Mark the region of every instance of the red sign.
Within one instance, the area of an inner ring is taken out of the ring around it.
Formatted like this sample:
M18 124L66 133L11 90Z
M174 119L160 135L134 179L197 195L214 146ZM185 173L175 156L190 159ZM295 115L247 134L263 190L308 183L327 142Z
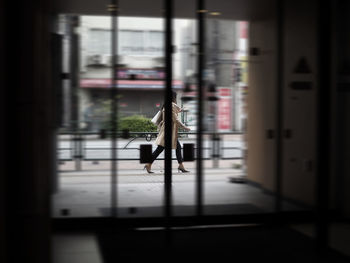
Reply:
M219 91L219 96L231 96L231 89L227 88L221 88Z
M244 21L240 21L242 22L239 22L239 26L240 38L242 38L247 39L248 37L248 22Z
M220 98L218 102L218 129L221 130L230 130L231 128L231 98Z

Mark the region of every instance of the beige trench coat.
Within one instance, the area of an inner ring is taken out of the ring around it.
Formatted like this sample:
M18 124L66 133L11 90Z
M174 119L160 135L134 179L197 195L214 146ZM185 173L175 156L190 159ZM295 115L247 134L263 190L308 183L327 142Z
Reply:
M180 120L178 116L179 111L180 113L180 108L177 104L173 103L172 104L172 149L176 149L178 137L178 129L181 128L187 128ZM163 121L162 121L159 126L159 132L155 142L156 144L164 147L165 122ZM164 109L162 110L163 118L162 118L164 121L165 114L165 110Z

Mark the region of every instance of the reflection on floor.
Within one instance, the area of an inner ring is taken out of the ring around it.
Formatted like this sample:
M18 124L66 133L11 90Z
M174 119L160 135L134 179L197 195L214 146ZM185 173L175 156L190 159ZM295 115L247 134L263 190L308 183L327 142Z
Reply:
M55 234L52 238L52 251L53 263L76 263L80 262L89 263L103 263L102 258L100 254L97 242L95 236L91 233L66 233L62 234Z
M61 174L59 190L53 197L53 217L99 217L108 216L111 202L111 179L108 171L85 171L81 172L66 172ZM274 212L274 197L257 187L247 183L231 183L231 177L241 177L241 172L234 169L218 169L213 168L205 170L204 179L204 215L219 215L270 212ZM122 217L139 217L162 216L164 185L164 178L163 171L155 168L155 174L148 174L139 170L124 170L117 178L117 197L118 215ZM174 170L172 187L174 211L174 216L190 216L195 214L196 175L193 168L192 172L183 174ZM282 209L290 211L301 210L302 208L291 203L285 201Z
M327 262L331 263L342 262L349 262L349 243L342 244L345 236L349 237L349 227L342 224L334 224L331 228L331 249L323 251L322 255L315 254L313 239L304 234L306 228L312 227L312 225L298 225L271 227L260 225L242 225L180 228L172 230L170 236L171 243L166 242L167 238L166 233L162 229L156 230L152 229L146 230L118 230L108 229L87 233L56 233L53 237L53 262L58 263L85 262L83 263L139 262L135 260L149 261L153 262L159 260L174 262L185 262L191 254L198 262L214 255L217 262L227 262L231 261L240 262L266 261L271 262ZM228 257L233 260L220 260Z

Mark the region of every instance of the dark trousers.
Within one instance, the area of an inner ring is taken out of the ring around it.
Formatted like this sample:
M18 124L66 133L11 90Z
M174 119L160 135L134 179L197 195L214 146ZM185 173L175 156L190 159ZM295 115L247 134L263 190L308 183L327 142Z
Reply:
M181 146L179 142L180 141L177 141L176 154L176 156L178 163L182 163L183 162L181 150ZM156 149L152 154L152 158L151 162L152 164L164 149L164 147L159 145L158 146Z

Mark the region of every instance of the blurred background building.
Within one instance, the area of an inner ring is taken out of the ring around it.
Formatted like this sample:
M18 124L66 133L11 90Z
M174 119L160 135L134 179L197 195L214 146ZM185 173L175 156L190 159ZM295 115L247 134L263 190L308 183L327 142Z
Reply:
M150 119L163 104L164 82L164 30L163 19L156 18L119 17L118 21L119 29L117 36L118 54L118 103L120 116L142 115ZM242 78L242 72L247 70L243 66L247 64L242 61L246 56L247 41L241 41L247 38L247 33L238 33L245 30L248 23L229 20L212 19L207 21L206 44L207 55L206 77L208 89L210 84L215 84L218 101L210 102L206 100L205 104L207 115L205 120L209 123L207 129L215 128L222 131L242 130L242 123L244 115L242 108L242 85L247 86L247 78ZM80 16L77 21L80 35L78 47L79 65L79 86L77 90L79 107L78 120L81 128L97 131L101 129L110 97L110 82L112 57L110 53L111 49L111 22L109 17L95 16ZM173 58L174 76L173 87L178 93L178 104L185 106L188 111L183 120L194 129L196 125L196 101L188 101L184 103L181 99L185 84L195 80L196 64L196 41L195 37L196 21L189 19L176 19L174 23L175 28L174 32L175 50ZM69 72L70 44L70 38L72 31L70 15L60 15L58 31L62 36L65 43L63 54L64 58L63 62L65 70ZM63 127L68 127L73 122L72 118L74 109L71 105L73 100L69 79L64 84L63 102ZM93 120L90 126L86 123ZM234 64L233 59L237 60Z

